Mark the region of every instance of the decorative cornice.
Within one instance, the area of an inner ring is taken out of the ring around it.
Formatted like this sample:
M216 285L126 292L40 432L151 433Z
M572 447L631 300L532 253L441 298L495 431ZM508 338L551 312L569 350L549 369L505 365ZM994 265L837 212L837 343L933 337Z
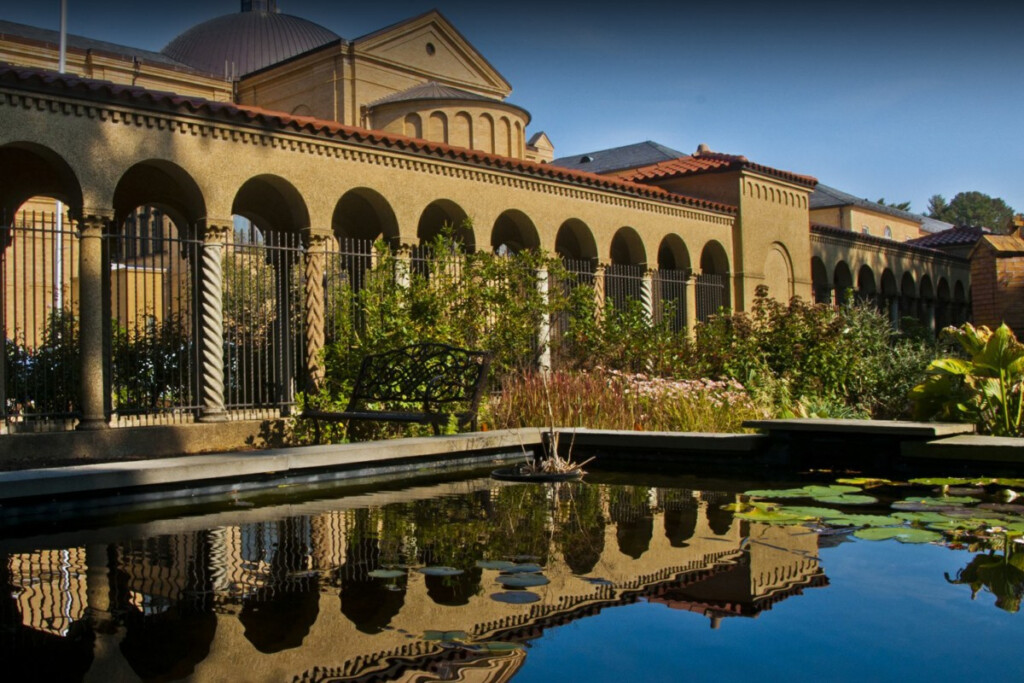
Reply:
M552 166L304 117L200 99L37 70L0 66L0 104L147 128L335 158L479 182L724 225L733 225L737 207L679 195L656 187Z
M969 259L957 256L938 250L895 241L890 239L867 235L839 228L817 224L810 224L810 234L812 243L816 241L826 243L841 244L848 247L852 245L865 250L879 252L897 252L916 257L929 259L935 261L944 261L961 266L969 266Z

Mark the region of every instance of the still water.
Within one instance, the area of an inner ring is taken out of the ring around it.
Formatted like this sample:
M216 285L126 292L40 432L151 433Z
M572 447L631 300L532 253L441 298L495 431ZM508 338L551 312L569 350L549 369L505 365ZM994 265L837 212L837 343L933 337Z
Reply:
M0 546L0 652L5 680L108 681L580 681L781 680L792 681L1023 680L1024 617L1017 613L1024 581L1013 533L996 531L979 538L924 530L956 526L943 518L984 517L984 528L1016 525L1014 504L964 512L963 505L982 505L1002 484L975 489L974 500L929 494L924 484L906 490L887 486L854 493L814 490L772 498L743 495L765 484L678 476L647 477L592 473L584 484L502 484L483 476L377 491L300 490L221 501L168 520L147 512L120 513L116 518L61 520L5 531ZM924 536L868 540L893 528ZM807 484L788 481L778 490Z

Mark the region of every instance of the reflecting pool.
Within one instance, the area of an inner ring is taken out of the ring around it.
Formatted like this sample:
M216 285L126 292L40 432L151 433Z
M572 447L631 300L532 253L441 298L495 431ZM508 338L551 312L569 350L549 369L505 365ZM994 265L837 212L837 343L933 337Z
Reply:
M756 483L668 475L646 476L596 472L583 483L505 484L477 474L459 480L380 490L316 489L226 499L168 520L149 511L120 513L116 519L64 520L6 531L0 546L0 581L4 586L0 626L0 647L6 680L193 681L519 681L840 680L1021 680L1024 619L1018 612L1024 585L1024 550L1015 553L1023 509L1012 500L1013 481L807 482Z

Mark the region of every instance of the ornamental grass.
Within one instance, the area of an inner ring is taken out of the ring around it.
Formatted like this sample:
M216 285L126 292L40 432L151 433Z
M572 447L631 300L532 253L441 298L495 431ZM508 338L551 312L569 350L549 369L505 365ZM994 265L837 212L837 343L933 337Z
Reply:
M492 396L488 404L484 423L495 429L526 427L581 427L597 429L696 432L741 432L743 420L768 418L769 411L757 405L745 388L736 381L694 380L673 380L597 368L590 371L521 374L507 378L498 394Z

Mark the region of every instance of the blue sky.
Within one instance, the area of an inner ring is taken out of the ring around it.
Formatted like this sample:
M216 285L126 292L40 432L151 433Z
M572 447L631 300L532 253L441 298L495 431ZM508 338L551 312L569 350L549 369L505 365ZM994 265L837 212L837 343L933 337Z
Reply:
M1020 213L1024 207L1024 4L978 0L971 2L793 2L778 4L736 0L726 3L638 0L627 2L556 3L527 0L506 4L459 1L355 3L342 0L277 0L280 11L313 20L350 39L437 7L514 86L510 100L533 113L531 132L546 131L561 157L651 139L688 153L704 142L717 151L742 154L759 163L817 177L820 181L865 198L912 202L912 210L924 212L929 196L975 190L1001 197ZM69 0L69 32L156 51L194 23L239 10L238 0L183 0L143 3L134 0ZM0 0L0 18L57 29L59 22L59 0Z

